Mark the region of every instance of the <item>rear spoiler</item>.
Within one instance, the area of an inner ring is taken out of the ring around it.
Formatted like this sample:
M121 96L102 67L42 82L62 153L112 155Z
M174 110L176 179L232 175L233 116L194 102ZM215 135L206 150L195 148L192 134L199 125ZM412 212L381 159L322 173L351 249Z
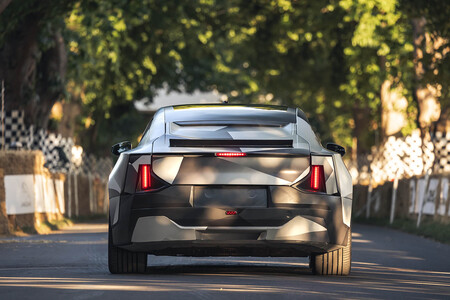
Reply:
M242 140L220 139L170 139L170 147L231 147L254 148L293 148L293 140Z

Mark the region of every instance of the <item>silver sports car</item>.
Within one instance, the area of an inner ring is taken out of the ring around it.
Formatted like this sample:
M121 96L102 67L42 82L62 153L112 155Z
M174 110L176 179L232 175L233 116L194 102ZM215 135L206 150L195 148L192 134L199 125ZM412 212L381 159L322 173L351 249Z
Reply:
M108 259L110 273L128 273L145 272L148 254L160 255L211 256L281 256L294 257L309 256L311 269L315 274L338 275L349 275L351 262L351 231L352 185L351 177L341 157L346 152L340 145L329 144L323 149L302 110L278 106L252 105L210 104L204 105L185 105L161 108L156 112L152 121L146 129L138 146L132 150L129 141L113 145L112 152L119 156L109 179L109 195L110 199Z

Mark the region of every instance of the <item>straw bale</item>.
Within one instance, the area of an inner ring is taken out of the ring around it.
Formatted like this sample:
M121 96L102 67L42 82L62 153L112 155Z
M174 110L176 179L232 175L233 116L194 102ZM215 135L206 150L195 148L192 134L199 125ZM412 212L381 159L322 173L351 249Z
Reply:
M7 215L6 212L5 191L4 180L4 170L0 168L0 234L9 234L10 232L10 228Z
M43 153L40 151L35 150L31 151L26 150L22 151L17 151L12 150L8 151L0 151L0 167L4 169L4 174L7 175L34 174L45 174L49 172L43 167L45 160Z

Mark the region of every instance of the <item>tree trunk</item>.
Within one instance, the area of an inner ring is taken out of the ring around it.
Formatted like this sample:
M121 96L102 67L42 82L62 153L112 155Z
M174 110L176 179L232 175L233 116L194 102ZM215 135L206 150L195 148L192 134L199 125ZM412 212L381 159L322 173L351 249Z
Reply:
M434 133L439 132L446 133L450 133L450 106L448 106L442 108L440 116L438 120L435 124L433 129Z
M38 43L38 18L33 15L29 15L24 21L24 24L19 29L12 33L7 37L3 46L0 50L0 77L5 80L5 102L6 110L20 109L23 108L28 100L34 98L34 89L36 65L39 56Z
M437 89L429 85L426 85L422 82L426 67L423 62L424 54L428 46L435 46L433 45L429 45L432 41L427 41L425 29L426 22L425 18L418 18L412 20L414 47L414 57L415 79L415 89L413 97L417 104L418 111L417 120L417 124L423 134L425 134L433 122L438 120L441 110L439 102L437 100Z
M356 141L352 142L356 145L356 155L357 165L360 169L360 165L359 158L360 156L368 153L370 148L369 149L367 141L368 137L368 133L370 132L370 109L361 105L361 104L355 101L355 105L352 111L354 123L353 136ZM355 157L352 155L353 159Z
M426 21L424 17L418 18L412 20L414 47L415 89L413 94L413 98L417 105L418 113L416 122L420 130L422 142L422 159L424 163L423 173L426 173L425 160L425 141L430 138L430 128L433 122L437 121L441 113L440 103L437 100L437 89L428 84L426 86L423 81L425 70L428 66L424 66L424 54L430 43L427 39L425 29Z
M11 2L13 0L0 0L0 14L2 13Z
M391 89L392 84L391 80L385 80L382 85L380 93L381 105L381 138L383 142L390 136L401 136L401 130L406 124L406 110L408 106L408 102L406 98L396 91Z
M25 112L35 122L32 123L41 128L47 128L48 122L52 107L56 101L60 99L64 89L64 80L66 72L67 62L67 56L63 38L60 32L56 32L53 36L54 46L52 47L42 54L42 57L38 65L38 72L39 76L37 82L36 90L39 97L38 102L30 101L26 107Z
M53 35L54 45L43 53L38 48L40 16L31 13L29 16L25 17L23 25L18 27L18 29L8 35L3 46L0 50L0 79L5 79L5 104L6 110L25 109L25 119L26 125L34 125L40 128L46 128L51 109L56 100L61 97L64 86L63 78L64 80L66 69L67 57L62 36L58 31Z

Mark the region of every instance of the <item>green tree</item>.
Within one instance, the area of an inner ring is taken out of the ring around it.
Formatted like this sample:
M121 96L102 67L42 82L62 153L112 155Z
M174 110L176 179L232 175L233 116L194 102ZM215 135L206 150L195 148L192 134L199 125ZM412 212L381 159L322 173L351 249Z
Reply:
M5 80L6 92L6 109L24 109L26 114L26 123L46 128L51 108L55 102L61 97L65 87L66 59L65 46L61 32L64 27L63 15L71 10L74 1L59 1L51 0L47 1L18 0L14 1L0 1L0 80Z
M431 36L444 41L432 55L424 55L422 60L427 67L420 81L440 86L440 100L443 107L448 107L448 23L444 12L448 12L449 5L440 1L364 0L275 1L271 0L199 0L189 1L137 0L22 1L0 1L0 76L6 80L8 109L19 108L26 109L28 123L46 127L51 105L64 94L65 99L81 103L79 139L89 151L105 151L115 138L128 136L138 130L131 126L116 126L134 120L136 124L147 123L147 116L139 117L132 104L134 100L145 98L150 102L160 88L170 91L216 90L227 95L231 102L273 103L298 106L305 110L324 141L333 140L362 152L368 151L382 130L383 94L392 90L401 91L408 101L410 114L420 107L414 100L414 91L417 84L412 20L423 16L427 21L426 30Z

